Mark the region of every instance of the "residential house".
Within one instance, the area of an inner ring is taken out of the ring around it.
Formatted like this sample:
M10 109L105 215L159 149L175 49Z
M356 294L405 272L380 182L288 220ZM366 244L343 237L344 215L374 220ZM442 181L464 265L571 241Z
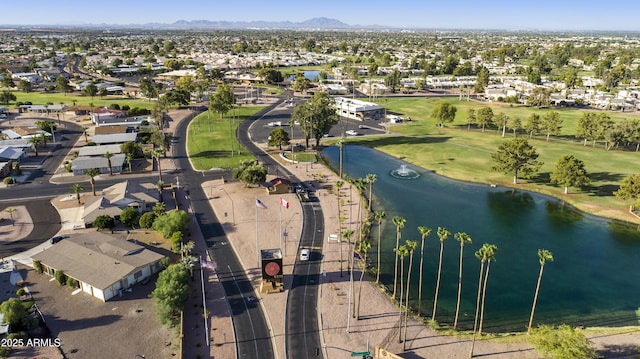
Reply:
M102 174L106 173L110 173L108 159L102 156L84 156L82 157L78 157L72 161L72 165L71 168L74 175L84 175L85 171L92 168L98 168ZM125 154L119 153L110 158L111 162L111 172L116 173L122 172L124 163L126 158Z
M118 239L100 232L72 234L67 238L32 256L32 260L41 262L45 274L52 276L58 271L63 271L65 275L78 281L82 291L102 301L106 301L122 293L136 284L145 280L162 269L160 262L164 256L139 245L123 239Z
M117 133L101 135L94 135L93 142L99 145L112 144L119 144L127 142L135 142L137 137L137 133L133 132L129 133Z
M97 217L101 215L107 215L117 219L125 208L136 208L140 213L151 210L155 204L159 201L159 193L155 186L148 184L144 185L134 181L127 180L104 189L99 196L86 197L84 205L82 218L85 227L90 227Z

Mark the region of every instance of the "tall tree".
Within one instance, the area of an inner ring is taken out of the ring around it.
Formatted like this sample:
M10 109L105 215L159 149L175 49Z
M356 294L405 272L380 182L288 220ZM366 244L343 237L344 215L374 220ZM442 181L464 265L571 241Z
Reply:
M221 119L225 116L227 112L231 110L236 102L235 95L229 85L223 84L218 85L215 94L210 95L209 106L209 110L219 113L220 119Z
M370 173L366 175L365 180L369 187L368 206L368 210L371 211L372 205L372 191L373 183L377 181L377 176L374 174Z
M490 75L488 69L483 66L482 66L480 70L476 72L478 73L477 74L475 86L475 93L478 94L483 93L486 87L487 87L489 83L489 79Z
M189 275L186 268L181 264L173 264L168 267L159 274L155 288L151 294L158 309L158 315L160 320L163 324L167 324L174 327L179 322L180 314L189 297Z
M478 333L482 335L483 324L485 308L486 295L486 291L488 280L490 268L490 263L495 260L495 255L498 251L498 246L490 244L485 252L486 256L486 263L487 263L485 275L483 283L483 287L482 300Z
M517 184L517 180L519 173L523 178L528 178L538 171L543 162L536 161L539 155L534 147L530 145L526 139L520 138L514 138L516 139L506 140L499 146L498 151L491 154L491 157L494 163L492 170L506 174L514 174L513 184Z
M476 116L476 120L479 126L481 126L483 132L485 131L485 127L490 125L494 122L493 121L494 116L493 111L490 107L483 107L476 111L475 116Z
M378 232L377 255L377 266L376 279L376 283L379 283L380 278L381 260L381 236L382 220L385 218L386 214L384 211L375 211L374 213L374 217L378 226Z
M529 134L529 138L532 138L532 136L540 131L540 117L539 115L535 113L531 113L531 114L528 118L526 123L524 127L525 129Z
M157 148L152 151L152 159L153 157L156 161L158 169L158 173L159 181L162 181L162 172L160 159L162 156L164 152L162 149L158 148Z
M0 103L1 103L6 106L8 106L10 101L16 101L17 98L16 97L12 92L8 91L5 90L5 91L0 92Z
M506 129L508 124L509 118L506 114L505 114L501 112L496 115L495 120L496 124L497 124L502 127L502 135L503 139L505 137Z
M472 344L470 354L470 358L472 358L475 344L476 334L477 332L481 332L484 308L484 295L486 292L486 282L488 275L488 268L485 272L484 266L492 258L497 250L497 246L486 243L484 243L482 247L474 254L480 260L481 264L479 276L478 289L475 315L473 333ZM480 325L478 330L478 316L480 313ZM484 276L484 286L483 283L483 274ZM480 309L482 302L482 310Z
M441 128L443 127L445 122L450 123L454 121L457 110L457 108L448 102L444 101L439 101L434 107L431 113L431 117L436 120L437 120Z
M56 79L56 89L61 92L63 92L66 96L66 93L70 90L69 81L66 77L62 76L58 76Z
M87 85L83 91L83 93L87 96L89 96L93 99L98 92L98 89L96 85L92 83L91 83Z
M401 263L400 287L399 310L399 328L398 343L402 342L402 324L403 302L402 300L404 292L404 258L410 253L406 245L402 245L395 249L396 257L397 259L399 256Z
M84 171L85 175L86 175L90 178L90 182L92 189L93 196L96 196L95 183L95 177L99 176L100 174L100 170L96 168L91 168Z
M437 234L439 238L440 244L439 260L438 271L436 286L434 300L434 304L432 316L431 321L435 320L436 312L437 308L437 304L439 293L441 275L442 261L443 254L444 242L452 233L443 227L438 227Z
M460 242L459 270L458 287L457 299L456 310L454 321L454 327L453 325L454 331L457 327L461 297L462 286L463 252L465 243L472 243L471 237L467 234L463 232L459 232L454 235L455 239Z
M400 216L394 216L392 220L396 228L396 244L393 250L397 253L401 236L401 229L406 225L406 219ZM394 280L394 287L393 291L392 298L396 298L397 289L398 267L398 258L397 254L395 259Z
M476 116L475 109L468 109L467 114L467 129L470 130L471 123L472 124L476 123Z
M624 179L618 190L614 192L614 195L619 198L625 200L631 199L634 200L638 200L640 197L640 174L632 174L624 178Z
M410 283L413 260L413 256L414 252L417 247L417 241L406 240L405 245L409 253L409 265L407 273L407 280L405 300L405 312L404 329L403 350L407 350L406 349L407 325L409 312L409 305Z
M527 334L530 335L531 333L532 325L539 292L539 290L543 274L544 267L547 261L554 261L553 254L549 250L543 249L539 249L538 254L540 266L540 270L533 301L532 309L529 322Z
M279 127L270 132L268 141L268 145L271 146L278 146L279 150L282 150L282 145L288 145L290 142L289 134L283 129Z
M356 319L359 320L359 316L361 303L362 283L367 267L367 258L368 252L371 247L371 243L366 240L361 240L359 243L359 252L363 260L359 262L361 271L360 276L359 282L358 297L358 301L356 315Z
M108 151L103 154L103 157L107 159L109 170L110 175L113 175L112 164L111 158L115 155L114 154Z
M84 189L84 188L81 184L75 183L70 188L71 192L75 193L78 204L80 204L81 203L80 198L80 191L81 193Z
M338 209L338 226L339 224L338 234L339 238L338 239L339 244L340 260L340 277L342 277L343 271L343 263L342 240L342 222L343 218L341 209L342 203L341 195L341 191L344 181L340 180L335 182L334 186L336 190L337 195Z
M421 316L422 289L423 279L423 270L424 252L424 248L425 240L430 234L432 229L425 226L418 226L418 230L421 235L421 249L420 253L419 274L418 305L418 315Z
M560 134L562 127L563 120L560 118L560 114L556 111L552 111L547 113L542 119L541 124L541 129L546 135L546 141L549 141L550 136L552 135L556 136Z
M28 142L34 146L35 155L37 158L38 154L38 145L42 143L42 139L41 136L33 136L29 138Z
M568 194L568 187L582 187L587 185L590 183L590 179L584 167L584 162L576 158L572 155L566 155L558 160L554 169L550 176L550 182L559 185L564 186L564 194Z

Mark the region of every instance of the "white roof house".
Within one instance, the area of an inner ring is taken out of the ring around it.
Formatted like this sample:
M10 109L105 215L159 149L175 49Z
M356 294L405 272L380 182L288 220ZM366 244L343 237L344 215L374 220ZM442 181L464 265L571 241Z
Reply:
M338 115L349 118L358 120L373 119L377 119L384 115L384 107L381 106L375 103L341 97L337 97L334 99Z
M93 140L96 144L100 145L105 144L114 144L128 142L135 142L137 135L136 133L116 133L114 134L94 135Z

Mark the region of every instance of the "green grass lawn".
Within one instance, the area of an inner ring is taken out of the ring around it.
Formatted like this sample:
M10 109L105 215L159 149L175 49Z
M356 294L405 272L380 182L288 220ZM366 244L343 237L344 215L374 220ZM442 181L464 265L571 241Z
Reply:
M236 117L233 121L233 113L229 113L222 120L217 113L211 113L205 112L196 117L189 125L187 137L187 152L196 170L207 170L213 168L233 168L238 166L241 161L256 159L245 148L240 146L235 136L236 130L239 124L264 108L259 106L244 106L237 109Z
M441 129L429 116L432 106L442 98L390 98L387 105L391 111L410 116L414 121L392 127L392 135L386 136L356 138L348 140L377 149L413 164L451 178L475 182L508 186L512 186L512 176L492 171L491 152L495 152L500 144L506 139L513 138L513 134L508 132L503 139L499 130L487 130L483 133L478 129L467 130L466 121L467 108L493 107L494 113L503 112L509 116L518 116L525 120L533 110L542 114L548 110L498 104L460 101L456 98L445 98L458 108L455 122ZM573 109L558 109L564 122L562 135L547 142L544 136L531 138L530 143L537 149L544 164L536 177L528 180L519 179L518 188L540 192L560 198L590 213L632 221L640 222L626 211L630 203L614 198L613 193L626 175L640 172L640 153L618 150L605 151L601 143L595 149L589 145L584 147L581 142L573 138L577 121L584 111ZM569 153L584 161L593 182L585 191L570 187L568 195L563 195L563 188L549 184L549 176L559 158ZM634 115L618 113L609 113L615 121ZM385 105L385 100L377 102Z
M89 96L82 96L70 93L66 94L53 92L49 93L41 92L31 92L27 93L19 91L11 91L16 97L16 102L30 102L35 105L43 105L50 102L57 105L60 104L64 104L72 107L75 99L77 105L83 105L87 106L91 104L94 106L107 106L114 103L120 105L120 106L127 105L131 108L137 107L140 108L151 109L156 101L143 100L141 99L134 99L124 96L106 96L102 98L96 95L93 99ZM15 103L11 103L10 105L15 105Z

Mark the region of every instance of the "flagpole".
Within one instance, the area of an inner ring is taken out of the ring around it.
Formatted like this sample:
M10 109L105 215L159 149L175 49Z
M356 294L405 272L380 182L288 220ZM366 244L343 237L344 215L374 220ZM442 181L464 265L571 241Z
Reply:
M208 320L206 300L205 284L204 277L204 269L202 265L202 256L199 256L199 260L201 265L201 279L202 289L203 311L204 323L205 329L206 337L206 341L208 348L210 345L210 340L208 326Z
M258 208L257 203L258 199L256 198L255 212L256 224L256 231L255 246L256 252L257 266L260 267L260 261L258 249Z
M283 249L282 242L282 208L283 204L282 202L282 198L280 199L279 210L279 221L280 239L280 247L281 251Z

